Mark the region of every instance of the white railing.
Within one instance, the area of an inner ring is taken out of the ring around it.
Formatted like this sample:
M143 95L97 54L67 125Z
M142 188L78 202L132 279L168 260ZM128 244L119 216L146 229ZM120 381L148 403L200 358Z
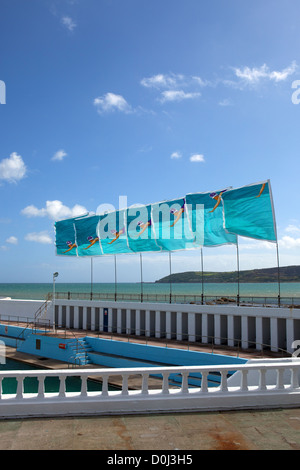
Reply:
M118 369L51 370L8 371L0 373L0 417L107 414L124 414L158 412L215 410L255 408L296 407L300 406L300 389L299 384L300 362L297 358L289 359L262 361L254 361L253 363L212 366L166 367ZM3 379L14 377L17 381L17 389L15 394L4 394L2 386ZM81 377L80 392L66 392L66 377ZM45 381L46 377L59 377L60 383L59 391L50 393L45 391ZM26 377L37 378L39 384L37 393L24 393L24 381ZM94 377L102 381L102 391L88 391L87 380ZM109 391L109 379L116 376L121 377L121 391ZM158 384L158 388L153 390L149 386L149 375L160 374L163 379ZM201 374L201 387L189 387L188 378L194 374ZM220 373L221 381L219 386L210 387L208 376L212 373ZM170 374L179 374L182 380L179 388L173 388L169 383ZM130 390L128 384L131 376L140 376L140 389ZM229 378L228 372L237 371Z

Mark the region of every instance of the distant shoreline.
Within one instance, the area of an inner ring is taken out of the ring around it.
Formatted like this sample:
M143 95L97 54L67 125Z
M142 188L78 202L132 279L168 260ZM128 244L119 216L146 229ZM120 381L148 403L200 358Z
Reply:
M278 282L278 267L275 268L268 268L248 270L244 270L237 273L237 271L225 272L209 272L191 271L179 273L175 273L164 277L156 281L156 283L201 283L202 281L206 283L230 283L237 282L239 274L239 283L267 283ZM288 266L284 267L280 267L279 272L280 282L300 282L300 266Z

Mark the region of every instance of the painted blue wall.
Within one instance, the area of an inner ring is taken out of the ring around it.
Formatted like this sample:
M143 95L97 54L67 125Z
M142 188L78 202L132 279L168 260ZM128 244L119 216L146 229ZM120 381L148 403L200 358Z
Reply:
M44 335L31 335L26 338L26 341L19 343L18 351L39 356L45 357L66 362L71 362L71 356L74 354L70 347L68 347L68 340L62 340L61 338L57 338ZM66 349L62 349L58 346L61 344L66 344ZM37 349L37 345L36 340L40 340L40 349Z
M195 365L208 365L239 364L247 362L245 359L229 356L194 351L190 351L164 347L102 339L88 336L83 338L93 351L107 354L109 356L93 354L92 351L88 353L89 357L93 363L109 367L149 367L157 365L176 366L184 365L188 366ZM30 354L54 359L66 362L73 362L74 351L71 347L71 343L74 343L74 339L63 339L45 335L32 334L31 330L27 329L24 333L25 341L18 341L17 348L18 351ZM16 347L16 340L10 337L17 338L24 329L21 327L0 325L0 338L6 345ZM62 349L58 346L65 343L67 349ZM40 340L40 349L37 349L37 340ZM154 362L156 364L150 364L146 361Z
M26 338L30 333L31 335L31 330L25 330L24 327L20 327L0 324L0 340L4 342L7 346L16 347L16 338L18 338L20 334L21 339L22 337Z
M171 348L132 343L124 343L126 342L94 338L88 336L84 338L94 351L130 358L137 360L140 367L150 367L149 363L142 363L143 360L151 361L165 365L212 365L235 364L239 364L247 362L245 359L229 356ZM109 365L113 363L118 364L111 367L121 367L121 358L106 358L107 363L104 364L105 356L101 356L97 358L97 355L93 355L93 362L100 364L100 360L102 365ZM136 367L133 365L129 365L126 367ZM88 355L92 356L92 352ZM127 362L133 364L131 361Z

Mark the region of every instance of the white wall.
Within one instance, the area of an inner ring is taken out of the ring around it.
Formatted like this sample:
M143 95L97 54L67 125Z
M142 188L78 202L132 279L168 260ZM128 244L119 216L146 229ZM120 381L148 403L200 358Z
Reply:
M187 339L191 342L195 341L204 343L225 344L229 346L239 345L243 349L254 347L258 350L265 348L266 338L273 351L286 350L293 353L292 343L300 339L300 309L271 307L247 307L232 305L209 305L154 303L100 301L82 300L64 300L56 299L56 324L65 327L70 327L103 331L103 314L104 308L108 308L108 332L115 333L124 333L165 338ZM8 317L15 321L17 317L26 319L33 318L36 312L43 302L36 300L14 300L0 299L0 320ZM45 318L53 322L53 303L49 302ZM143 333L143 325L148 331Z

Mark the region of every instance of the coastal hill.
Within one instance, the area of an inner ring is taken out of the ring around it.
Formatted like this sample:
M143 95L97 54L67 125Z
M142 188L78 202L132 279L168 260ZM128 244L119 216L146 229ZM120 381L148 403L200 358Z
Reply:
M249 270L244 270L239 272L239 279L241 283L272 282L278 282L278 267L274 268L257 269ZM172 274L157 280L156 283L202 283L202 271L190 271L187 272ZM224 283L237 282L237 271L231 272L203 272L203 281L206 283L210 282L213 283ZM280 282L300 282L300 266L288 266L284 267L280 267Z

